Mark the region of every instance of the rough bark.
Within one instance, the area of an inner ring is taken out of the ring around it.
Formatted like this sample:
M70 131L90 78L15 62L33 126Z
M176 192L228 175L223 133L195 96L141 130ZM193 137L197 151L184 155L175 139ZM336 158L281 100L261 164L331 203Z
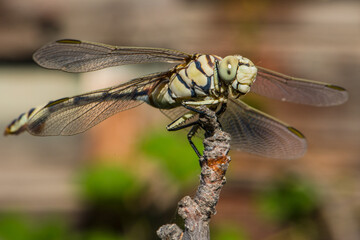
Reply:
M210 232L209 223L212 215L216 213L215 207L219 199L221 190L226 181L225 174L231 158L227 155L230 148L230 135L222 131L220 125L217 120L216 114L205 107L201 109L207 114L199 118L202 126L206 131L205 138L203 142L204 146L203 156L199 159L201 167L200 184L194 197L185 196L178 204L178 214L184 219L185 225L184 231L175 224L169 224L161 226L157 232L158 236L164 240L197 240L210 239Z

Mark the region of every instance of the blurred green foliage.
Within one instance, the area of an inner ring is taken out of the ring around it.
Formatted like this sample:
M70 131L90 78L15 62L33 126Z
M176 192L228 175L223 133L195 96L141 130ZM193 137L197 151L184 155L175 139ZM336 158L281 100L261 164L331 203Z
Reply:
M86 232L82 238L80 239L73 239L76 240L126 240L130 238L122 237L120 236L110 232L101 230L91 230L93 231Z
M40 223L35 223L29 220L22 216L18 215L10 214L5 215L1 216L0 225L0 239L3 240L58 240L69 239L68 232L64 223L56 219L49 220L45 221L41 221Z
M91 240L103 239L105 240L118 239L148 239L143 237L151 233L151 214L148 213L150 205L143 204L147 198L147 183L138 176L135 171L120 165L102 161L101 162L84 168L79 175L78 182L81 196L84 201L84 213L79 217L78 230L82 231L87 238ZM118 237L123 235L123 238Z
M289 174L273 182L267 190L259 193L257 201L259 205L260 213L274 223L280 226L282 230L278 237L273 239L306 239L310 240L326 239L330 239L329 234L322 224L322 218L319 211L320 203L312 186L304 179L295 175Z
M62 239L73 240L100 240L157 239L155 231L158 227L174 219L176 203L172 204L173 208L159 211L151 201L149 195L149 183L137 175L136 171L117 164L103 163L108 161L99 160L100 163L84 167L78 174L77 179L80 196L84 201L85 205L82 213L78 218L74 226L68 224L65 219L53 221L40 221L36 223L23 217L14 215L4 216L0 219L0 240L58 240ZM310 220L318 206L316 196L309 184L292 175L274 182L266 191L258 195L257 200L261 213L273 221L282 224L302 224L302 227L292 228L298 237L300 232L306 232L314 236L319 233ZM155 161L163 172L164 181L169 181L182 191L196 183L200 169L196 155L188 143L184 132L170 134L162 129L154 129L145 134L138 144L140 155L150 156L151 161ZM245 240L249 239L242 229L230 223L222 223L211 227L212 239L225 240ZM194 139L199 149L202 145L200 139ZM178 193L183 196L183 192Z
M258 201L261 212L266 216L271 219L281 223L299 223L312 218L319 205L316 195L311 186L299 178L294 176L287 176L287 177L274 182L270 188L259 194Z
M246 240L251 239L246 236L246 235L244 230L240 227L230 222L223 222L223 223L215 225L216 226L211 226L211 239L216 240Z
M121 203L131 202L135 198L137 198L145 187L145 183L140 180L134 173L119 166L114 164L98 164L86 167L80 174L79 181L80 192L83 198L89 201L94 202L123 202Z
M57 219L48 219L41 221L37 221L35 222L26 217L21 215L12 214L8 214L4 216L1 216L0 225L0 239L3 240L125 240L129 239L118 235L105 230L92 230L84 233L70 231L69 226L63 220Z
M162 130L156 129L147 133L140 142L140 150L148 156L150 156L161 165L163 169L171 179L175 181L179 186L186 187L189 183L193 183L199 178L195 177L200 173L198 158L188 142L184 131L170 133L161 129ZM195 137L193 139L200 152L203 148L201 139Z

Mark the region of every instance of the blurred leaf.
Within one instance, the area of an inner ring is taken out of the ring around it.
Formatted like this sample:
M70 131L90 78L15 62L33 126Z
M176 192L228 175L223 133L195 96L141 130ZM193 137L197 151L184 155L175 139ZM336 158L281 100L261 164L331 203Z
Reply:
M37 227L35 232L34 235L34 240L58 240L69 239L66 235L68 234L67 231L66 227L64 223L58 220L51 220L53 221L48 221L44 222L39 226Z
M67 230L65 226L61 221L57 220L52 220L42 221L39 223L35 224L27 218L21 216L11 215L1 216L0 225L0 239L3 240L57 240L70 239L67 235Z
M249 239L246 235L242 228L233 224L234 223L223 223L213 226L213 229L211 229L211 239L218 240L245 240Z
M161 163L164 169L180 184L185 184L193 180L198 178L194 177L199 173L199 166L198 159L195 153L188 142L184 132L182 133L166 132L162 130L155 130L150 132L141 140L140 147L142 151L148 155L152 156ZM202 148L201 140L194 138L194 141L201 152Z
M20 217L7 215L8 216L2 216L0 222L0 239L5 240L26 240L31 239L30 234L31 236L32 229L27 222Z
M99 201L125 201L130 200L140 195L141 191L144 187L144 183L139 180L135 174L128 170L124 169L117 165L101 164L103 165L98 164L87 168L81 173L80 178L80 184L81 192L86 199L92 201L98 202Z
M92 231L85 234L84 240L125 240L126 238L120 236L113 233L106 231L98 230L96 231Z
M271 188L259 195L259 203L260 209L264 214L270 218L280 222L300 222L305 220L311 218L318 205L316 197L314 192L311 187L299 179L295 177L288 177L288 178L277 181Z

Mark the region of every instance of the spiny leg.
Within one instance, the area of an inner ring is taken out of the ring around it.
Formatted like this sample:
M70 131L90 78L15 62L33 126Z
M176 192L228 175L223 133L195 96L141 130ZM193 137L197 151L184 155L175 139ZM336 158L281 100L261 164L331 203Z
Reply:
M185 124L186 121L194 117L196 113L189 111L175 120L166 127L168 131L175 131L186 128L192 126L199 123L197 122L199 121L195 121Z
M201 121L197 121L193 123L195 124L195 123L197 124L193 126L189 132L187 136L189 142L191 146L199 158L201 157L201 155L194 143L193 144L192 138L200 128L204 129L206 132L206 130L203 126ZM215 112L217 116L219 116L225 112L226 108L226 103L222 103L217 111L216 110L218 107L215 105L210 105L208 108ZM188 109L194 112L204 116L205 116L209 115L201 109L199 109L196 105L194 106L190 106L184 103L183 102L183 106ZM220 127L221 125L219 121Z
M195 145L192 140L192 137L195 135L199 128L203 128L206 132L206 129L202 126L201 121L197 121L193 123L197 125L195 125L192 127L187 136L190 144L199 158L201 157L201 155ZM226 103L221 103L219 107L215 105L212 105L208 106L208 108L213 111L217 111L215 113L218 117L220 116L226 111L227 105ZM197 105L190 105L190 106L185 103L183 103L183 106L188 109L201 115L207 115L207 113L197 107ZM221 128L221 124L218 120L218 122Z
M170 131L175 131L186 128L192 126L190 130L187 135L188 140L191 146L199 158L202 156L192 140L193 137L199 129L199 128L203 128L205 130L201 124L201 122L197 120L196 121L185 124L184 123L189 119L190 119L195 116L196 113L202 115L207 115L204 111L198 108L197 105L193 106L190 106L184 103L182 105L190 111L175 120L167 126L167 130ZM216 115L219 116L221 115L225 112L226 108L226 103L222 103L216 112ZM210 104L209 108L214 111L218 108L215 106L211 106Z
M201 155L194 143L193 144L192 138L200 128L205 129L203 130L207 131L203 126L201 121L196 121L197 124L193 126L187 135L188 140L191 146L199 158L201 158ZM218 116L221 116L226 110L227 104L225 103L223 103L217 111L216 109L218 108L214 107L210 108L212 110L217 112L214 113ZM222 129L221 124L218 120L218 123ZM198 113L200 114L207 115L204 113ZM201 166L201 162L199 162L200 164ZM188 107L191 108L193 107Z
M191 146L194 150L198 157L200 158L201 156L200 152L198 150L192 140L192 138L200 127L199 122L198 120L185 124L184 123L188 120L196 115L197 113L193 111L189 111L191 112L188 112L183 115L175 120L167 126L167 130L170 131L175 131L186 128L192 126L192 127L187 135L188 140Z
M224 103L220 103L220 107L219 107L216 105L209 105L208 108L213 111L215 111L216 115L219 117L226 111L227 107L227 103L225 101ZM190 110L204 116L205 115L207 115L207 113L201 109L196 105L188 105L187 103L183 103L182 105L189 110Z
M219 109L216 110L216 115L218 118L218 120L217 121L220 126L221 129L223 129L220 121L219 120L219 119L224 112L225 112L227 108L227 104L226 103L222 103Z
M196 133L200 127L200 125L198 124L196 125L194 125L190 130L187 135L188 140L191 146L197 155L199 159L200 157L201 159L201 155L194 143L193 144L192 138Z
M189 106L190 105L194 106L211 105L209 106L213 105L216 105L220 103L221 102L226 101L222 98L218 98L220 99L209 99L197 101L185 101L181 104Z
M169 127L169 125L167 126L167 130L170 131L176 131L184 129L195 125L199 125L199 121L198 120L187 124L186 124L176 127Z
M220 116L226 111L227 105L226 103L222 103L220 107L216 112L216 115L219 117Z
M182 106L188 109L201 115L207 115L207 113L203 110L200 108L203 106L208 107L210 110L215 111L218 116L225 112L227 100L222 98L218 98L220 99L210 99L199 101L186 101L182 102ZM220 107L218 111L215 110L218 109L219 104L220 106Z
M182 103L182 106L191 111L197 113L201 115L207 115L206 112L199 108L201 107L197 105L190 105L187 103ZM203 106L202 104L201 106Z

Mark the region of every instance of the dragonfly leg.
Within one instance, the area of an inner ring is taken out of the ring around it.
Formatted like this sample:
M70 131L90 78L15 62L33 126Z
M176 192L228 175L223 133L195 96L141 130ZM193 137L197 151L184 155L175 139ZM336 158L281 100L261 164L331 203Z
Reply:
M193 142L192 139L193 137L200 128L205 129L203 130L207 131L201 123L202 122L197 121L193 123L197 125L195 125L192 127L187 135L188 140L191 146L199 158L201 157L201 155L197 148ZM216 111L216 115L219 116L225 112L227 106L225 102L224 104L221 104L220 108ZM220 123L218 120L218 124L219 123L221 128L222 128ZM201 161L200 164L201 166ZM197 108L196 110L198 110ZM203 114L205 114L204 112Z
M192 127L188 133L187 136L189 142L191 146L194 150L198 157L200 158L201 156L200 152L198 150L192 140L192 138L196 133L200 126L198 121L191 122L186 124L183 124L185 121L192 117L197 113L194 112L189 112L180 117L167 126L167 130L170 131L175 131L179 130L192 126Z
M218 104L218 103L223 101L223 99L219 99L221 98L217 99L208 99L200 101L187 101L183 102L183 104L188 105L198 106L205 105L214 105Z
M201 106L195 105L189 105L185 102L181 104L184 105L182 106L189 110L193 112L197 113L201 115L206 115L206 112L199 108Z
M219 116L220 116L226 111L227 105L228 104L225 103L221 104L220 108L219 109L219 110L216 111L216 115Z
M186 113L180 117L175 120L167 126L167 130L170 131L175 131L186 128L193 125L198 124L198 121L194 121L186 124L183 124L188 120L195 116L196 113L189 111L190 112Z
M199 158L201 158L201 155L199 151L195 145L192 140L192 138L196 133L197 131L200 127L200 125L194 125L190 130L188 134L187 135L188 140L191 146Z
M184 107L193 112L197 113L201 115L207 115L206 112L200 109L199 108L197 105L188 105L186 102L182 104L183 106ZM226 110L227 106L226 102L222 103L221 103L220 107L217 111L216 110L218 107L216 105L212 106L209 106L209 109L216 111L217 116L221 116Z
M187 128L192 126L200 124L199 123L199 121L195 121L193 122L179 126L175 127L172 128L169 123L168 127L167 125L167 130L170 131L175 131Z
M192 126L190 130L187 135L188 140L191 146L199 158L202 156L192 140L193 137L199 129L200 128L204 128L201 123L197 120L186 124L184 124L187 120L193 117L197 114L204 115L208 115L196 105L194 106L190 106L186 104L182 105L190 111L178 118L167 126L167 130L170 131L175 131L186 128ZM220 108L216 111L216 115L219 116L223 114L225 112L227 104L225 103L220 104ZM216 106L210 106L213 111L215 111L218 107Z

